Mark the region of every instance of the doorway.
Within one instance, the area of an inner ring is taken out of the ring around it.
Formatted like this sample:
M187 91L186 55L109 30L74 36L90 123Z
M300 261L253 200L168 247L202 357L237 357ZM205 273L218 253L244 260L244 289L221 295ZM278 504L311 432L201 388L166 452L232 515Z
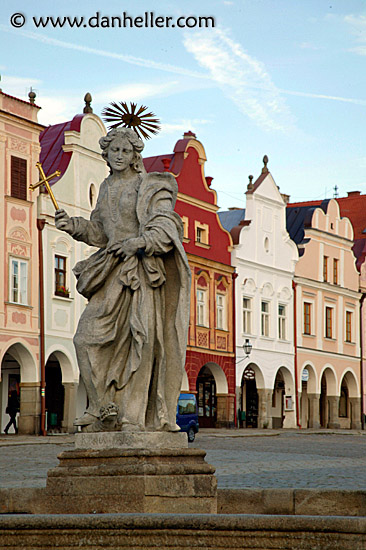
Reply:
M47 418L46 429L50 432L62 432L62 423L64 415L64 387L62 384L62 373L60 365L56 357L52 353L46 364L45 370L46 392L46 408Z
M215 379L211 371L208 367L203 367L200 371L197 378L196 387L198 398L198 404L199 426L203 428L210 428L215 427L217 418L217 408L216 385Z

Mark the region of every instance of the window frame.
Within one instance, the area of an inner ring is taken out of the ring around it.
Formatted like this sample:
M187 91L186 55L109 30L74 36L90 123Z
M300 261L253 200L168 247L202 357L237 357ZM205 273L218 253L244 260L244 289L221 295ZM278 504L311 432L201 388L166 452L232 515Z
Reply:
M262 299L261 304L261 336L264 337L270 337L270 302ZM268 308L267 312L263 310L263 305L266 305Z
M14 304L23 305L28 305L28 261L21 258L15 257L10 257L9 262L9 302ZM17 288L15 288L14 283L14 279L15 275L17 278ZM14 273L13 266L18 265L17 273ZM17 292L17 296L15 299L15 292ZM22 271L25 272L22 276ZM23 300L22 297L22 292L23 294Z
M337 258L333 258L333 284L338 285L339 285L339 261Z
M226 321L226 296L224 293L220 292L216 292L216 328L219 330L227 330ZM221 316L221 327L219 324L219 319ZM220 305L219 302L222 298L222 302Z
M324 255L323 258L323 282L328 282L328 263L329 257Z
M328 339L333 339L333 316L334 308L330 306L325 306L325 338ZM328 317L328 313L330 314Z
M306 335L311 335L312 333L312 308L313 304L310 302L305 302L304 300L303 305L303 334ZM309 330L307 333L307 325ZM308 313L306 310L308 309Z
M348 343L353 343L352 335L353 329L353 312L348 310L346 310L345 325L345 342Z
M207 290L200 288L196 288L196 322L197 326L203 327L207 327ZM200 292L202 295L202 300L199 299Z
M287 334L287 308L285 304L279 303L278 306L278 339L284 341L286 340ZM280 314L280 308L283 308L284 312L284 314Z
M253 300L251 297L246 296L242 296L242 325L243 333L245 334L252 335L252 316L253 310L252 306ZM247 308L244 307L244 300L248 300L249 307Z
M55 253L54 256L54 296L69 297L69 291L67 287L67 257L60 254ZM57 260L64 260L64 268L57 267ZM58 284L60 281L59 277L61 273L63 275L64 285ZM66 290L61 290L62 287Z
M22 200L27 200L27 194L28 190L27 181L28 181L27 174L28 166L27 159L13 155L11 155L10 160L10 196Z

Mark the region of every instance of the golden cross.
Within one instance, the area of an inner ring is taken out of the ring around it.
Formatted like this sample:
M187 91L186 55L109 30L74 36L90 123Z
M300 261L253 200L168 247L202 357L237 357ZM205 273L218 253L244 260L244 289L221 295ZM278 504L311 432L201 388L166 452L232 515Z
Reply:
M40 179L36 184L32 184L28 187L33 191L40 186L43 185L45 186L53 204L56 210L60 209L53 193L48 180L52 180L55 177L61 176L61 171L57 170L52 174L46 177L41 163L37 161L36 166L39 169Z

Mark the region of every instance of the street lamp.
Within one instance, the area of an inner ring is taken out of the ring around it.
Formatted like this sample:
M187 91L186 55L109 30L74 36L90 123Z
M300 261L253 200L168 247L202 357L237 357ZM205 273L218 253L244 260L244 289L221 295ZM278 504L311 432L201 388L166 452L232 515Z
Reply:
M244 351L246 355L246 358L248 358L251 352L252 348L253 347L248 338L246 338L244 343L243 346Z

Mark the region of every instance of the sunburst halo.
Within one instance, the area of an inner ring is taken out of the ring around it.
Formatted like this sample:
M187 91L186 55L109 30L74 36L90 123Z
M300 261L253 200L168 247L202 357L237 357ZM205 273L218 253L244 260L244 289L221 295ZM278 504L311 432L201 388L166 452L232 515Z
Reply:
M105 107L102 112L103 119L108 125L109 129L114 129L120 126L131 128L135 131L140 138L150 139L152 137L148 134L157 134L160 130L160 120L155 117L154 113L150 112L146 113L148 107L144 106L140 106L137 110L137 104L130 102L130 110L126 102L111 102L110 106Z

